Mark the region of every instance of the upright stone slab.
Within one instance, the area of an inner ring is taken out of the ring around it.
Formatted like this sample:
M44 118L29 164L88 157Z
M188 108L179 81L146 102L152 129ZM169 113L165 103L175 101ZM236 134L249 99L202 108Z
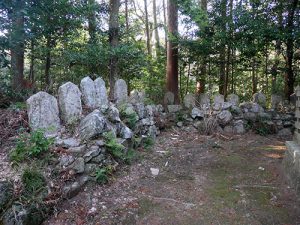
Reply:
M123 103L127 102L127 95L128 91L126 82L122 79L118 79L115 83L114 90L114 99L117 104Z
M175 97L173 93L169 91L165 93L164 98L164 105L173 105L175 101Z
M134 90L130 92L129 101L132 104L144 103L145 97L145 92L142 91L140 92L136 90Z
M282 107L283 99L281 95L273 94L271 96L271 107L272 109L276 109L280 108L281 105Z
M204 93L203 93L199 95L199 104L201 108L211 107L210 106L210 98L208 94Z
M79 120L82 114L81 93L77 85L76 85L71 82L68 82L59 87L58 92L59 107L61 115L61 119L67 124L71 124Z
M183 100L185 108L190 109L194 107L195 107L196 103L195 95L193 94L187 94L184 98L184 100Z
M223 103L224 105L224 96L220 94L216 94L214 97L213 109L217 111L222 109Z
M108 105L107 89L106 88L105 83L103 79L99 77L94 81L95 91L95 103L96 107L101 107L103 105Z
M286 144L287 150L284 157L283 162L283 166L287 177L291 185L295 188L298 195L300 195L300 88L298 85L295 90L296 100L296 107L295 118L296 116L294 135L294 141L287 141Z
M81 80L80 87L82 94L83 103L90 108L94 109L95 107L96 109L96 100L95 102L96 97L96 93L94 81L89 77L87 76Z
M259 93L255 93L253 96L253 102L256 103L257 103L261 106L265 108L266 106L266 96L261 92L257 92Z
M57 101L55 97L45 92L42 92L42 91L32 96L26 101L27 105L28 119L29 117L29 124L32 130L42 129L44 130L46 134L54 134L57 132L60 127L60 122L58 105Z
M228 102L235 106L238 106L239 104L239 96L238 96L234 94L230 94L229 96L228 94L227 100Z

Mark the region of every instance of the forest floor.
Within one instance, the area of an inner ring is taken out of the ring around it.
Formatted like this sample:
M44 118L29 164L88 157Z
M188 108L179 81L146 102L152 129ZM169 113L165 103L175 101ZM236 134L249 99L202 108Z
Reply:
M277 136L269 136L265 137L250 133L240 136L233 136L229 138L221 135L203 136L194 131L181 129L163 132L158 138L155 145L147 152L141 152L139 160L130 166L122 168L107 185L100 185L90 182L78 195L58 206L54 215L44 222L45 225L116 224L140 224L159 225L180 224L184 225L219 224L243 224L247 225L262 224L300 224L300 200L289 186L282 172L281 162L286 149L283 140L279 141ZM158 175L152 175L151 168L159 169Z

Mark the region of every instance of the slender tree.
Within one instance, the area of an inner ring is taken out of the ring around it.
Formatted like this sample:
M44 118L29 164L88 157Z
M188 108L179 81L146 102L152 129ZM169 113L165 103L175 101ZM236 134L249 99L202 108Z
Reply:
M110 9L109 26L109 42L111 49L110 63L109 64L110 69L109 73L110 91L110 97L113 101L114 97L114 85L118 75L118 58L115 52L115 48L117 48L119 43L119 14L120 0L110 0L109 9Z
M289 99L291 94L294 92L294 84L295 80L293 68L294 45L294 33L293 35L294 29L294 20L295 12L299 2L299 0L291 0L289 1L288 14L287 20L286 35L287 35L286 42L286 65L285 80L285 84L284 91L286 100L287 99Z
M178 80L178 45L177 41L178 33L178 6L176 0L168 0L168 30L169 36L167 46L167 69L166 67L167 75L167 79L166 83L167 87L167 90L173 93L175 97L175 103L179 103Z
M24 23L24 9L25 5L24 1L20 0L12 0L12 7L10 12L9 10L9 16L11 20L10 39L11 62L12 78L12 86L14 90L19 91L23 89L24 79L24 46L25 42Z
M146 37L147 51L149 56L151 56L152 52L151 54L151 40L150 35L149 22L148 7L147 9L148 5L147 0L144 0L144 4L145 16L145 27Z

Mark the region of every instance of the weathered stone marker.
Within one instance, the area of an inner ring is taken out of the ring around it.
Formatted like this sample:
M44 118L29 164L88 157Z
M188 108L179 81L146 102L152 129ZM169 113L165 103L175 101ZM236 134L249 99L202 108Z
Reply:
M127 102L128 94L128 90L126 82L122 79L118 79L115 83L114 90L114 99L117 104L119 104Z
M184 106L185 108L190 109L194 107L195 107L196 103L195 95L193 94L187 94L184 98L183 103L184 101Z
M284 157L283 162L284 169L287 176L290 182L294 188L295 188L298 195L300 194L300 86L296 86L298 87L295 90L295 94L297 98L296 103L296 107L295 118L296 116L295 126L294 137L294 141L286 141L286 144L287 150Z
M96 106L95 97L96 99L96 92L94 82L90 77L86 77L81 80L80 87L82 94L83 103L90 108L95 108Z
M79 120L82 114L81 93L77 85L76 85L71 82L68 82L59 87L58 92L59 107L61 115L61 119L67 124L71 124Z
M32 96L26 101L29 121L30 128L33 130L42 129L47 134L55 134L58 130L60 127L60 122L58 105L57 101L55 97L45 92L42 92L42 91Z
M106 90L105 83L102 78L97 78L94 82L90 77L86 77L81 80L80 87L82 94L83 101L85 105L92 109L100 108L102 105L106 105L108 104L108 100Z

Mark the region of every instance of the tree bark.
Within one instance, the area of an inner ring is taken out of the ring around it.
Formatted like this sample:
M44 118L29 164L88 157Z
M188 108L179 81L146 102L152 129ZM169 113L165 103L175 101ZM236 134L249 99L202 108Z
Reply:
M32 82L30 83L34 83L35 76L34 75L34 52L35 44L33 39L31 39L31 44L30 59L30 65L29 76L29 80Z
M51 82L50 74L51 60L51 36L48 36L46 42L46 51L45 68L45 90L48 91L50 90Z
M167 91L169 91L173 93L175 97L175 103L179 103L180 102L179 98L178 87L178 44L176 39L178 35L178 8L177 4L175 0L168 0L168 32L172 37L168 38L167 47L167 69L166 67L167 75L167 79L166 83Z
M220 67L219 86L219 93L223 95L225 94L225 90L226 74L226 61L226 47L224 43L221 43L220 50ZM224 33L226 33L226 22L224 21L226 17L227 0L222 0L221 3L221 16L223 19L223 21L221 25L221 31ZM221 40L221 42L224 42L224 40Z
M166 8L165 0L161 0L163 1L163 14L164 22L165 38L165 54L167 54L167 38L168 40L167 35L168 37L167 23Z
M154 28L155 42L156 56L159 56L160 54L160 46L159 35L158 31L157 16L156 14L157 10L156 4L156 0L153 0L153 16Z
M294 27L294 16L299 0L291 0L291 4L289 8L287 22L287 26L286 53L286 63L285 82L285 87L284 89L285 97L288 101L290 99L290 95L294 92L294 84L295 80L293 68L293 64L294 46L294 39L293 35Z
M151 56L151 42L150 37L149 24L148 11L147 0L144 0L144 4L145 16L145 25L146 39L147 51L149 56Z
M11 14L10 12L11 21L12 21L10 33L10 44L11 58L12 80L12 88L16 91L20 91L23 89L24 83L24 46L25 42L24 21L24 1L20 0L15 0L11 3L13 3L13 8Z
M111 52L118 46L119 42L119 14L120 0L110 0L110 6L109 4L110 9L109 28L109 43L111 48ZM110 72L109 76L110 88L110 93L109 95L111 100L114 100L114 85L118 75L118 57L113 53L111 53L110 60Z

